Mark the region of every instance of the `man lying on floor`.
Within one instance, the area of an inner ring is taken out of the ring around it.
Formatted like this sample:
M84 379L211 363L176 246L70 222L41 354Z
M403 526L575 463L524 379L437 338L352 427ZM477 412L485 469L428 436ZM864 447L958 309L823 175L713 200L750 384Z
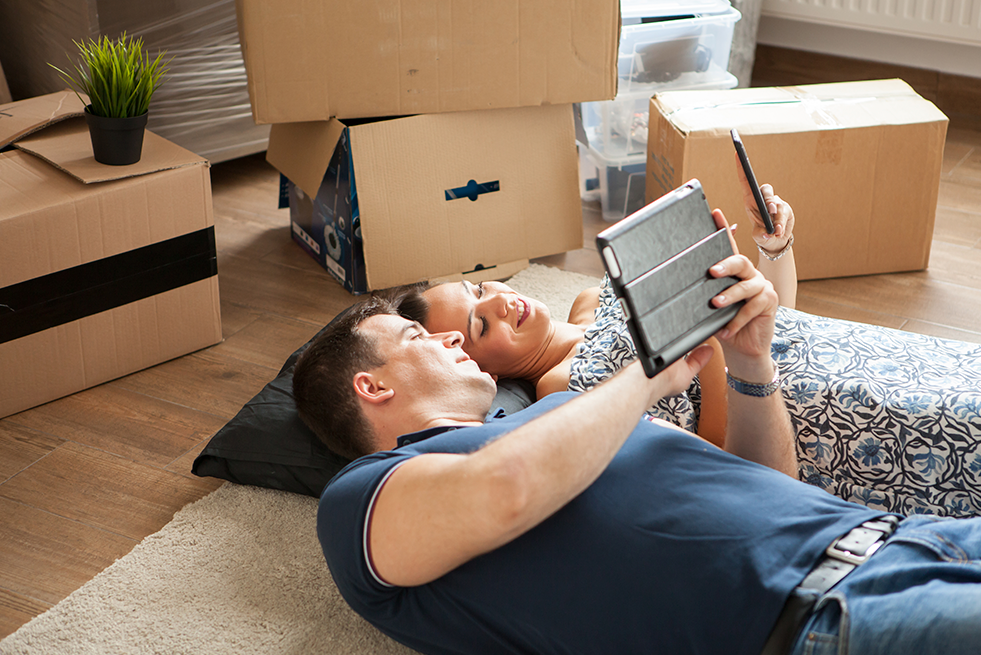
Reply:
M862 653L977 653L981 640L981 519L945 520L897 517L847 502L797 480L792 431L769 354L778 299L772 287L745 257L736 255L713 267L713 276L734 275L742 280L713 301L718 305L748 301L720 335L730 376L726 452L670 424L640 418L654 400L684 390L711 355L704 345L650 380L636 362L590 392L554 394L511 416L482 421L495 395L495 383L461 350L461 333L432 334L398 315L398 304L371 297L313 342L296 365L294 387L299 413L316 434L346 436L327 445L356 460L329 483L321 498L317 530L337 588L356 611L392 638L426 653Z

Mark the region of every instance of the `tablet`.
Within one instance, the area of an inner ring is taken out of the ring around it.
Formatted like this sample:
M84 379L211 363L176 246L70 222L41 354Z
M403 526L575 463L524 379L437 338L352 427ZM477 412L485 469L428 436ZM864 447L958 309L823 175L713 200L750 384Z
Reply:
M700 183L697 179L693 179L601 232L596 238L598 250L620 303L640 360L648 377L652 377L713 335L735 316L744 302L716 309L711 303L712 298L739 281L737 277L713 278L708 271L710 267L734 253L727 231L716 227Z

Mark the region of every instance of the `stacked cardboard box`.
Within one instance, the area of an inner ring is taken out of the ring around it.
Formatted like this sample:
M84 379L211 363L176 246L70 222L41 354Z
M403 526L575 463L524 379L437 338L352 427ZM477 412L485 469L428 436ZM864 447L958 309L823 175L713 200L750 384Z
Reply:
M572 104L577 102L610 99L616 95L619 18L619 0L508 0L501 2L411 0L354 3L347 0L237 0L239 29L255 123L273 123L267 159L287 177L293 238L353 293L427 279L465 275L472 280L504 278L527 264L528 259L582 247L582 226Z
M208 346L222 339L209 167L207 161L147 131L140 163L116 168L95 163L81 105L73 92L62 92L0 106L0 418Z

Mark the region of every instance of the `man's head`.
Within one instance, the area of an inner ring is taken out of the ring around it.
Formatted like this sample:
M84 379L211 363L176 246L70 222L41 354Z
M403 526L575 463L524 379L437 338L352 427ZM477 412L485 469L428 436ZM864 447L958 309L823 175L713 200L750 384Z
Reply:
M333 450L350 458L393 447L399 435L442 424L480 422L490 407L497 389L493 379L479 368L460 347L464 339L459 333L429 334L420 324L399 315L399 308L406 295L400 294L393 298L371 297L358 305L324 331L299 358L293 375L294 393L300 418Z

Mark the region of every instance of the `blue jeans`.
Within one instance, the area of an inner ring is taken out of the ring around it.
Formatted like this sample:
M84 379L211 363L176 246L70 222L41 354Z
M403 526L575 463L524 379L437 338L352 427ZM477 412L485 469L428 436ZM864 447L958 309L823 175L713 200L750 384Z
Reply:
M819 600L815 611L805 624L791 651L792 655L952 655L981 653L981 519L940 519L932 517L914 517L902 521L891 539L877 552Z

